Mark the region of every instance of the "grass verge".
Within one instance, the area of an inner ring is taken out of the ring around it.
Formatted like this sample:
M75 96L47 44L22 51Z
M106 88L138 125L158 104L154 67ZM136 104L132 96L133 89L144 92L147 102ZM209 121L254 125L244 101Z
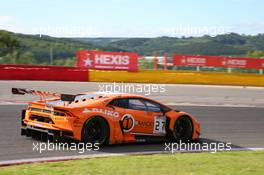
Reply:
M124 175L129 174L143 175L164 174L168 175L175 174L187 175L214 174L233 174L231 175L263 174L264 166L264 151L236 151L238 152L204 153L179 153L171 154L149 155L128 156L97 158L67 161L44 163L39 163L2 167L0 169L0 174L3 175L16 174L20 175L22 174L31 175L35 174L50 175L62 175L66 174L77 175L96 175L100 174L109 175L116 175L120 174Z

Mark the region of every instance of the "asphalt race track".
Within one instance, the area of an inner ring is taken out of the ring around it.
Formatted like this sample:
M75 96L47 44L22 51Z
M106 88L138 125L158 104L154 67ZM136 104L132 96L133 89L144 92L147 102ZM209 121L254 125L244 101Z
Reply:
M244 108L236 107L205 107L181 106L177 108L186 111L196 116L201 123L202 129L202 140L208 142L231 142L234 148L246 148L251 147L256 148L263 147L264 143L264 117L263 119L264 108L252 108L242 107ZM76 151L44 151L41 155L38 151L33 151L33 142L39 142L31 138L20 136L20 111L25 106L19 105L2 105L0 108L1 113L0 124L0 131L1 135L0 146L0 161L7 160L47 157L54 156L59 156L82 155ZM83 154L113 153L139 152L144 151L164 151L164 143L154 143L152 144L125 144L108 146L99 151L87 151Z
M231 86L227 86L185 85L178 85L168 84L164 86L165 92L153 92L149 93L148 88L146 88L144 92L138 94L147 95L152 98L167 104L176 105L204 105L223 106L254 107L264 107L264 87L251 87ZM10 92L12 87L24 88L49 91L61 93L74 94L84 92L97 91L101 91L100 86L107 85L117 85L112 83L104 83L82 82L68 82L30 81L0 81L0 104L17 103L25 102L35 100L39 98L34 96L28 95L24 96L12 95ZM139 84L146 87L150 84ZM105 91L110 90L107 88L102 89ZM138 84L131 84L135 86L134 87ZM132 93L138 93L134 91L133 91ZM123 84L117 84L121 86ZM126 92L131 92L127 90Z
M194 93L189 86L182 88L177 86L169 91L171 95L175 89L175 93L183 92L185 88L188 94L191 94L193 97L186 95L185 100L189 98L193 105L171 105L179 110L183 110L192 114L200 121L202 129L202 133L200 142L205 142L209 143L214 142L228 142L232 143L232 148L246 149L251 148L264 148L264 116L263 118L264 108L261 107L263 96L263 88L249 89L248 94L242 94L248 89L242 88L232 88L228 91L228 87L223 87L223 90L219 87L204 87L208 89L201 89L201 93L212 93L211 98L215 98L213 95L218 96L220 104L225 104L226 98L220 99L220 94L216 92L220 90L220 91L230 97L227 102L232 103L231 107L224 105L217 106L214 102L204 106L206 99L204 98L199 99L199 92ZM45 151L40 154L39 152L33 150L33 144L40 143L40 141L25 137L20 135L20 114L25 105L4 103L0 107L0 162L4 161L22 159L64 156L93 154L114 153L148 152L164 151L164 143L138 144L124 144L107 146L97 151L85 151L85 153L81 154L76 151ZM10 83L6 82L0 82L1 87L0 94L0 100L13 101L17 98L7 93L9 88L14 86L14 82ZM242 100L235 102L239 97L238 91L242 91L240 95ZM21 88L23 84L28 87L27 83L19 82ZM167 102L172 104L173 100ZM161 98L160 95L155 98ZM197 89L194 85L193 89ZM215 95L212 91L216 91ZM179 94L184 96L184 93ZM196 103L200 106L195 106ZM48 87L48 81L46 85ZM241 104L237 106L236 104Z

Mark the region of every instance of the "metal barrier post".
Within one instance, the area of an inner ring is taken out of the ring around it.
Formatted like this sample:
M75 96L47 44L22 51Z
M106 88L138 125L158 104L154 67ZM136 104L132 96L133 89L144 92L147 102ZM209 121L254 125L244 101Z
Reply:
M157 53L155 50L154 54L153 63L153 69L156 70L158 69L158 62Z
M168 54L166 53L164 53L164 70L167 70L168 58Z

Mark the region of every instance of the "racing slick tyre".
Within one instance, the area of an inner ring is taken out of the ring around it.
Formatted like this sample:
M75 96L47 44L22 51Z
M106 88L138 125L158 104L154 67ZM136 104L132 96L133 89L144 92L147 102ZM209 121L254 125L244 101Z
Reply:
M107 121L101 117L97 116L91 118L86 121L83 128L82 141L85 143L97 143L100 145L106 144L108 142L109 136L109 127Z
M185 115L180 117L175 121L173 133L174 140L178 141L187 142L191 140L192 138L193 129L193 125L191 119L187 116Z

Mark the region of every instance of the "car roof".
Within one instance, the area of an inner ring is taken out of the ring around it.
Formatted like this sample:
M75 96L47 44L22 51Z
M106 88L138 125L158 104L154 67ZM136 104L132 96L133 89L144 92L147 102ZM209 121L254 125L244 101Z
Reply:
M108 99L111 100L117 98L140 98L152 101L157 103L170 109L171 109L170 107L162 103L155 100L142 95L128 93L112 92L100 92L96 91L98 92L88 92L79 94L76 96L90 96L87 98L94 98L104 100Z

